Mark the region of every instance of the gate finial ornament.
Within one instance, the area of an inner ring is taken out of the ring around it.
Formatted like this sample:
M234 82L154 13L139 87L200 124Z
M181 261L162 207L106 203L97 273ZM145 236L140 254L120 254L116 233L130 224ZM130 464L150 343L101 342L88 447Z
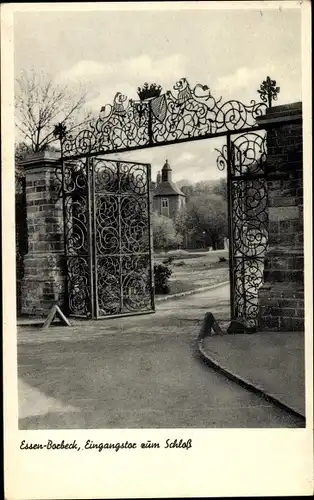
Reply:
M61 122L56 125L55 126L53 132L54 137L55 137L61 141L66 137L66 130L67 128L65 124Z
M161 85L157 85L155 82L149 85L146 81L143 86L142 88L138 87L137 92L139 97L141 101L153 98L159 97L161 93L162 88Z
M260 95L262 101L269 104L268 105L269 109L272 105L272 101L274 100L274 101L278 99L278 95L280 91L280 87L276 86L277 85L276 80L272 80L268 75L266 79L267 80L264 80L260 86L260 89L257 91Z

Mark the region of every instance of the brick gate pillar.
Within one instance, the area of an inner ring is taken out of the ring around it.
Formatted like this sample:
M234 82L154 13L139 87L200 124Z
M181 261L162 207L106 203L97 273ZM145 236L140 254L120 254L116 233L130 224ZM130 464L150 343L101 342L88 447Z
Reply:
M45 316L55 301L62 306L64 282L62 253L63 243L63 228L62 199L57 195L60 187L55 174L55 169L58 164L58 154L50 152L41 152L28 157L21 165L25 172L26 186L26 203L28 238L28 252L24 257L24 275L21 287L21 313L39 316Z
M302 103L295 103L290 105L278 106L269 109L266 115L258 120L261 125L266 124L269 128L267 134L267 166L269 174L277 177L268 181L269 215L269 234L268 249L265 257L264 278L264 283L259 292L259 303L260 309L259 330L288 331L299 331L304 329L304 314L303 219L302 123ZM291 120L292 116L299 119L295 122L284 124L283 120Z

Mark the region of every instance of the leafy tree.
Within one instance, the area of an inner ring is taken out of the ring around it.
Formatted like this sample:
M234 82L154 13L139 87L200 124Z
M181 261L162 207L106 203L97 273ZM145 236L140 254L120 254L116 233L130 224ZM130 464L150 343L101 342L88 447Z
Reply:
M19 187L20 181L24 174L22 167L20 166L20 162L31 152L31 148L24 142L19 142L19 143L15 145L15 175L16 191Z
M200 195L204 195L215 194L221 196L225 200L227 200L227 183L226 179L222 178L217 181L211 180L195 182L194 184L188 183L182 185L181 189L187 197L188 201L192 196Z
M204 181L200 181L194 184L194 194L199 194L197 195L205 194L209 194L211 193L213 189L213 185L214 185L212 180L208 180Z
M227 192L227 179L225 178L221 178L220 180L216 182L213 186L212 193L216 195L221 196L226 202L228 197Z
M15 145L15 163L17 163L23 160L26 156L32 152L32 150L31 148L26 142L22 141Z
M181 190L182 187L191 186L192 184L189 179L183 178L185 179L182 179L176 182L177 188L178 186Z
M213 183L212 181L200 181L198 182L193 184L189 184L183 185L181 189L184 193L189 198L194 195L209 193L212 191Z
M188 199L192 194L193 196L194 190L194 185L190 184L185 184L181 186L181 190L186 196Z
M152 215L151 220L153 231L153 240L154 248L158 250L164 250L177 248L181 245L182 241L182 236L176 232L176 230L173 221L169 218L154 212Z
M91 114L86 112L85 107L88 97L87 91L80 86L77 91L70 89L65 85L61 85L54 82L53 78L48 75L41 73L36 73L34 69L29 72L24 71L16 78L15 101L16 125L18 131L24 142L31 151L36 152L46 150L48 146L56 140L53 134L54 126L58 123L66 124L68 132L77 131L91 118Z
M201 195L194 195L188 202L186 208L186 213L184 217L181 221L184 230L190 234L190 238L192 238L200 244L212 245L215 250L222 242L224 237L227 236L228 227L227 220L227 204L222 197L212 194L203 194ZM180 232L182 233L182 228Z
M187 210L185 206L184 208L178 211L175 218L174 223L175 229L177 233L181 235L183 242L183 243L184 248L188 248L189 242L193 233L193 228L192 230L191 225L189 222L189 215Z

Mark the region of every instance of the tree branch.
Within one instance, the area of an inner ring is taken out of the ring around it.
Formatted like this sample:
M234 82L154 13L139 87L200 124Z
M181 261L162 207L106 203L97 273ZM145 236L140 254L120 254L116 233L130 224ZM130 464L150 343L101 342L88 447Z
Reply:
M53 79L46 75L36 73L34 69L29 72L22 71L16 81L17 86L15 96L16 127L27 141L30 141L32 149L36 152L55 140L53 133L54 126L56 121L63 123L68 122L70 118L78 123L69 127L69 131L77 129L87 122L87 117L83 120L78 118L81 112L82 112L87 99L87 92L81 88L75 95L65 86L54 84Z

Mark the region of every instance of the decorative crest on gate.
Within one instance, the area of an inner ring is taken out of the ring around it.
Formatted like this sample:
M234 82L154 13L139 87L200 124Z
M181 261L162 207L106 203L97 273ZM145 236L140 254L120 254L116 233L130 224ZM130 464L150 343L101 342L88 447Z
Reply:
M88 127L80 131L75 135L66 134L63 128L56 128L55 132L62 144L62 156L67 157L78 157L90 154L111 153L161 145L172 144L185 141L211 137L256 126L256 118L264 114L266 110L276 98L280 89L276 85L276 81L267 77L258 91L262 102L251 100L248 106L237 100L230 100L223 102L221 96L218 100L213 96L209 87L198 83L192 88L186 78L181 78L173 87L174 92L169 90L163 93L161 85L145 83L143 87L138 89L139 101L129 99L118 91L115 96L113 103L103 106L97 119L89 123Z

